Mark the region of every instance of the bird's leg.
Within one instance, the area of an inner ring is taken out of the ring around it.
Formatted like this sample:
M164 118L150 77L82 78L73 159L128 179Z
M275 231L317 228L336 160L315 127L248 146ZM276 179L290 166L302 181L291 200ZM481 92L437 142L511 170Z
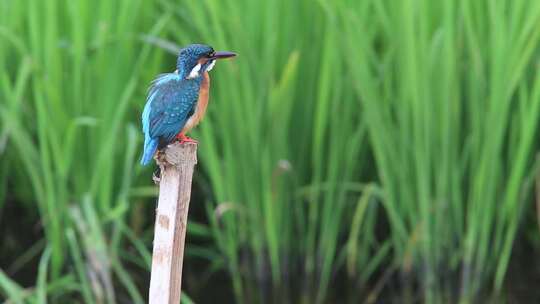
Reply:
M187 136L182 132L180 132L176 137L177 141L178 139L180 143L198 143L197 140L195 140Z

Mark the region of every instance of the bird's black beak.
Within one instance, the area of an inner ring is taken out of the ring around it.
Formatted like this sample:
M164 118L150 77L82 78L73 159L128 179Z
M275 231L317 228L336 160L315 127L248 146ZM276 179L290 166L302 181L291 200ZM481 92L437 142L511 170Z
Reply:
M216 51L212 57L210 58L213 59L222 59L234 57L236 56L236 53L225 51Z

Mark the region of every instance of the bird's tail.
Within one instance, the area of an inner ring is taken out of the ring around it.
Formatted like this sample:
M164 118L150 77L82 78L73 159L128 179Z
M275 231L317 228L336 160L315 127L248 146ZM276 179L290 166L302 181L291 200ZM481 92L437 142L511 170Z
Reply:
M149 138L145 138L144 150L141 162L142 165L147 165L152 159L158 147L158 143L159 143L158 139Z

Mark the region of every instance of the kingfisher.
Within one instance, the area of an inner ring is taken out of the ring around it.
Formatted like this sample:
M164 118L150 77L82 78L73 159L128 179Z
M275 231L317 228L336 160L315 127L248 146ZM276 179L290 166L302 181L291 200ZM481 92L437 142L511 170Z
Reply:
M208 105L210 81L209 73L218 59L230 58L236 56L234 52L222 51L215 51L212 47L202 44L192 44L180 50L177 60L176 70L172 73L161 74L151 84L142 115L142 125L145 138L143 155L141 161L141 165L147 165L151 160L157 151L176 139L182 142L197 142L185 134L198 124L204 116Z

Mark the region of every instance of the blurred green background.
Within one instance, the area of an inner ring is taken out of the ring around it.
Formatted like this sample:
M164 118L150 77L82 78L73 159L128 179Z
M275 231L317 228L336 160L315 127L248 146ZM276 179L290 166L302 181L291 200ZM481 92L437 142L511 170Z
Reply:
M267 0L157 0L0 0L0 298L10 303L146 303L157 190L151 180L152 168L138 165L142 149L141 114L149 83L158 73L174 71L177 51L183 45L200 42L240 54L235 60L219 63L213 72L209 115L191 135L199 140L199 160L194 181L183 283L187 303L539 303L540 254L535 185L540 183L537 158L540 111L540 1L532 0Z

